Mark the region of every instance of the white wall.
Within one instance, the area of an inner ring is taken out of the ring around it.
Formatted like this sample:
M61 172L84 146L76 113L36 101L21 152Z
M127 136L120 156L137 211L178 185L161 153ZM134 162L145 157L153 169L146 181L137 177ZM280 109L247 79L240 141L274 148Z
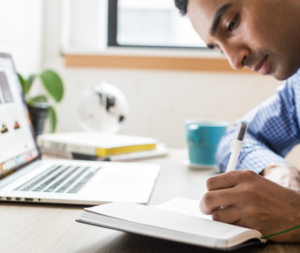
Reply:
M39 71L41 67L42 48L43 6L43 0L0 0L0 52L11 53L14 59L16 65L17 71L26 76L31 73Z
M77 110L78 100L83 90L103 79L121 89L129 99L130 111L129 118L120 133L154 137L164 142L170 147L185 148L184 137L184 120L192 118L219 119L227 120L231 124L237 119L274 93L277 86L281 83L270 77L263 77L256 74L232 74L226 73L154 71L103 69L81 68L66 68L60 50L61 8L61 0L45 0L44 49L44 58L43 67L55 69L61 74L66 86L66 91L64 99L61 104L57 105L60 131L75 131L80 130L77 118ZM290 160L297 164L297 154L290 156Z

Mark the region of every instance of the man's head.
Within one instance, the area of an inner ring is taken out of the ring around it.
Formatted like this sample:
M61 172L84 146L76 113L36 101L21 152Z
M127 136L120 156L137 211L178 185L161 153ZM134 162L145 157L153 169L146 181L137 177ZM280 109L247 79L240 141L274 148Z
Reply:
M188 0L175 0L175 4L176 6L179 10L182 15L186 15L187 14L187 10Z
M280 80L286 79L295 73L300 67L300 1L296 0L175 0L175 4L183 15L188 14L194 28L203 40L207 43L208 47L218 49L223 51L232 67L236 69L240 69L245 66L264 75L266 74L271 75Z

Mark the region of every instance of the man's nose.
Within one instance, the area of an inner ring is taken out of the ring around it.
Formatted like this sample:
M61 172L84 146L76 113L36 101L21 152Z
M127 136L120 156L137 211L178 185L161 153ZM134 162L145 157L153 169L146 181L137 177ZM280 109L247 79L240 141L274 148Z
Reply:
M249 58L250 52L247 48L244 47L240 48L232 46L223 46L223 48L222 49L228 60L232 68L238 70L242 69L246 64L247 59Z

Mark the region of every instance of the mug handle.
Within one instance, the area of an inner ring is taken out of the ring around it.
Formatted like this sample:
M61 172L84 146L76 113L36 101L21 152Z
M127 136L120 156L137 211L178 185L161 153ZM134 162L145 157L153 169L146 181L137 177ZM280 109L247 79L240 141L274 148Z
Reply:
M194 143L194 144L198 144L200 143L202 138L201 137L201 127L195 124L192 124L188 126L188 141Z

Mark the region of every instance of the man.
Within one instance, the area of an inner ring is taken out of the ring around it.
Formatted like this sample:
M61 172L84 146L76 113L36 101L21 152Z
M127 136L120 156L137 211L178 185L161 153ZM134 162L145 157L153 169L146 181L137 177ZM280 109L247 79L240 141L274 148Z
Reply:
M276 94L249 113L241 121L249 122L249 127L238 162L236 170L210 178L207 182L208 191L201 201L200 206L201 211L206 214L212 214L214 220L251 228L258 230L265 236L280 232L300 225L300 172L283 158L295 145L300 143L300 69L300 4L300 0L175 0L176 5L182 14L188 14L194 28L200 36L207 44L209 48L221 50L227 58L231 66L235 69L246 67L263 75L271 75L279 80L286 80L284 84L279 88ZM224 173L230 156L230 144L236 126L230 129L220 142L217 154L217 160ZM277 242L300 242L300 227L291 231L267 238Z

